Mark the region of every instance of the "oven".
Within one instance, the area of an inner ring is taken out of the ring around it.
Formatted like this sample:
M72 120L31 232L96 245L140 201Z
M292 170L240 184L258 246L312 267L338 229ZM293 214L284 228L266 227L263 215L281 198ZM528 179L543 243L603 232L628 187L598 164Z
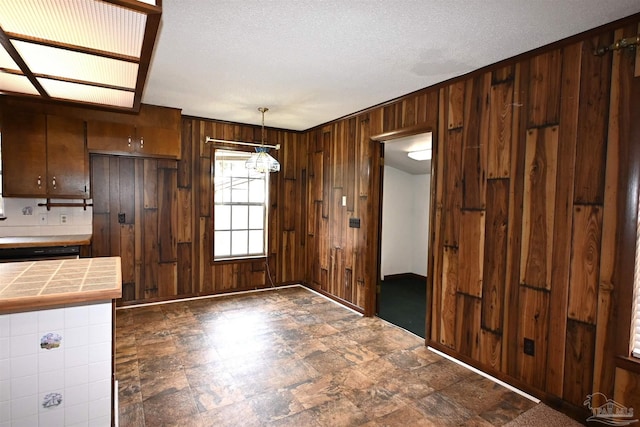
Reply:
M80 252L80 245L69 245L67 246L33 247L27 247L5 248L0 249L0 262L33 261L37 260L66 259L70 259L79 258Z

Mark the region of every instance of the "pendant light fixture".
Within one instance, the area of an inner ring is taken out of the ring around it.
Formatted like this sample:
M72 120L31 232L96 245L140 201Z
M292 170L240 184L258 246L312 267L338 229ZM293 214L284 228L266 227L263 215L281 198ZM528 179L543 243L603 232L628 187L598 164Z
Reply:
M257 109L262 113L262 122L261 145L254 150L256 150L246 162L245 165L247 169L253 169L260 173L277 172L280 170L280 163L268 153L269 148L265 146L265 138L264 115L269 109L265 107L261 107Z

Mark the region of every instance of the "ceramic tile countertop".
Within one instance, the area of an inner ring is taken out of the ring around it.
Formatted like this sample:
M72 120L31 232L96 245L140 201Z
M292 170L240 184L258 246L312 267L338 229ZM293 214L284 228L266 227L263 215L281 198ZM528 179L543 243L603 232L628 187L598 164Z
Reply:
M87 234L81 235L65 235L43 236L6 237L0 237L0 249L7 248L32 247L66 246L75 245L89 245L91 242L91 235Z
M120 298L122 281L121 274L121 262L120 257L102 257L98 258L88 258L0 263L0 313L23 311L39 308L68 304Z

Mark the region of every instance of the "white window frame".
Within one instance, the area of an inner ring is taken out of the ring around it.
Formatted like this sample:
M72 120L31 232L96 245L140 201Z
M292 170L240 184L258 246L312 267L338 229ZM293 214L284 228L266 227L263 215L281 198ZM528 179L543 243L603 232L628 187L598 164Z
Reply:
M636 204L638 211L636 226L635 256L634 275L634 282L632 315L631 334L630 352L633 357L640 358L640 198Z
M212 240L214 261L219 261L266 257L268 248L269 173L262 173L246 168L245 164L251 153L246 151L240 151L225 149L215 149L213 157L213 236ZM246 191L246 198L237 196ZM259 241L258 235L262 235L262 242ZM253 197L250 189L254 189ZM223 215L215 213L228 213Z

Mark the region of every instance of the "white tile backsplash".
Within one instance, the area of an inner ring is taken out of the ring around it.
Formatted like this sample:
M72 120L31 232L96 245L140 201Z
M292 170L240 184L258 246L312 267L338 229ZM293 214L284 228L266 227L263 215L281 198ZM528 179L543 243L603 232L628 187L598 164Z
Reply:
M38 377L35 375L33 376L14 378L11 381L11 397L12 399L25 397L37 394L38 390Z
M40 349L38 353L38 369L40 373L44 373L54 371L60 371L64 370L65 366L65 355L64 344L62 344L60 348L57 348L49 350L44 349Z
M10 319L9 315L3 314L4 315L0 315L0 338L5 337L9 337L10 333Z
M7 335L7 337L0 337L0 360L7 359L10 357L10 348L9 341L10 343L10 339Z
M110 409L108 404L107 404L110 398L105 397L97 400L93 400L89 402L89 409L90 419L98 418L102 418L110 414ZM90 425L94 425L93 421Z
M31 311L29 312L17 313L10 316L10 335L12 336L30 334L36 334L38 331L38 311Z
M24 397L11 400L11 410L13 419L19 421L24 418L30 417L35 415L37 423L38 405L38 397L35 393L34 395Z
M87 326L89 323L89 309L87 305L77 305L79 306L68 307L65 311L65 326L68 328L79 326Z
M108 362L110 361L111 347L111 343L109 342L107 343L103 343L95 344L90 347L89 354L89 363L92 364Z
M106 302L94 304L89 307L89 325L111 323L112 313L112 307L110 301L104 301Z
M23 418L14 419L11 424L11 427L32 427L38 425L39 419L38 415L34 413L34 415Z
M89 383L100 381L106 377L110 375L111 369L111 360L107 360L97 363L89 363Z
M106 323L89 325L89 344L97 344L109 342L110 343L112 339L112 329L111 324Z
M89 346L80 346L72 350L74 351L69 351L66 356L64 362L64 368L70 368L80 366L84 366L88 365L89 361Z
M98 418L94 418L92 414L92 416L90 422L91 426L94 427L111 427L110 416L110 415ZM75 427L83 427L81 426L72 426Z
M0 359L0 381L5 380L10 380L11 378L11 359Z
M83 326L68 328L66 330L64 338L66 348L74 348L80 346L87 346L89 342L89 326Z
M6 400L8 401L0 401L0 425L1 427L4 422L5 424L6 422L8 426L11 419L11 406L10 401Z
M60 308L61 309L51 309L38 311L38 329L39 333L43 334L58 329L63 329L65 326L65 313L64 309Z
M69 387L87 383L89 378L88 371L88 365L83 365L65 369L65 387Z
M112 337L112 301L102 301L96 304L71 305L61 308L3 315L0 319L0 377L0 427L26 425L30 426L111 425ZM56 338L60 338L58 346L41 347L41 338L49 334L49 342L57 343ZM51 402L61 398L59 405L43 406L46 396L56 396Z
M32 354L36 354L38 350L39 344L39 340L37 334L33 334L10 336L10 354L12 358L16 358L22 356L26 356Z
M88 425L89 415L89 402L71 406L67 406L65 409L65 424L70 425L81 424Z
M64 380L65 378L63 369L55 371L51 371L39 374L38 383L39 390L43 390L52 391L61 388L64 384Z
M77 403L75 404L86 403L89 401L89 383L85 383L76 386L66 387L65 388L63 393L67 401Z
M24 377L33 375L37 374L38 370L37 358L37 354L31 354L33 355L13 357L10 360L9 358L11 371L10 370L11 377Z
M9 402L10 400L11 384L11 380L7 379L8 380L1 380L0 383L0 407L2 402ZM1 414L2 416L2 411L0 411L0 420L2 419Z
M12 198L4 198L6 220L0 222L0 237L13 236L34 236L59 235L92 234L92 208L88 206L86 210L81 207L53 207L48 212L45 206L38 206L39 203L46 203L46 199ZM61 213L67 215L67 224L61 224L60 218ZM67 202L82 202L82 200L63 200ZM53 199L52 201L62 201Z
M103 400L109 398L110 400L111 390L110 380L102 380L89 384L89 401Z
M41 412L39 415L39 426L56 427L65 427L65 412L62 408L58 408L54 410L50 410L46 412Z

